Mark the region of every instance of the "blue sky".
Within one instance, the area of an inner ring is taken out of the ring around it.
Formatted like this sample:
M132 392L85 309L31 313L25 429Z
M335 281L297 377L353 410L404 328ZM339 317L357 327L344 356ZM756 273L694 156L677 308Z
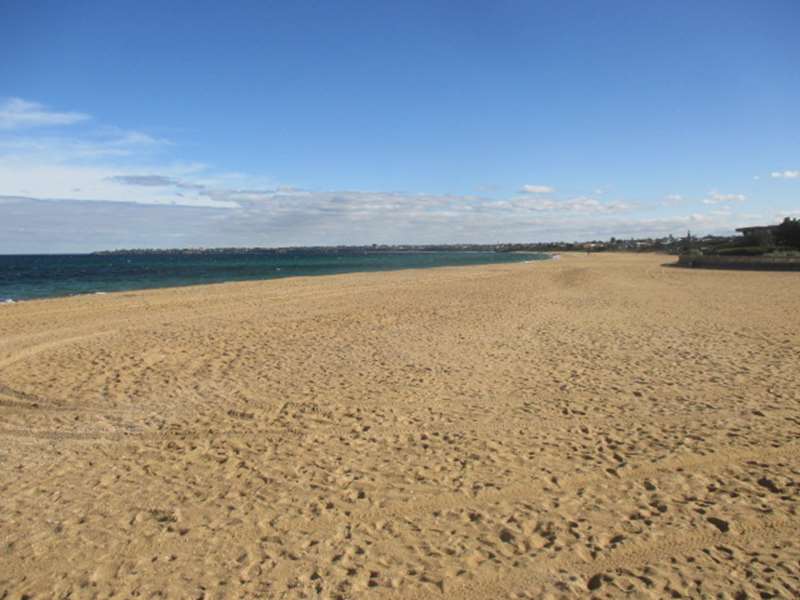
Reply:
M235 2L0 2L0 252L60 252L136 246L286 245L301 244L535 241L731 231L735 227L800 213L800 2L790 1L627 2Z

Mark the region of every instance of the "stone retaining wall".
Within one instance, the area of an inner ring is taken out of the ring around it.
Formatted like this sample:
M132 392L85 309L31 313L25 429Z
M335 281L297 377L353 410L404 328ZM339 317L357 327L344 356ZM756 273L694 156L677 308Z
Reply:
M680 255L678 265L687 267L698 268L768 270L800 271L800 257L775 257L753 256L700 256Z

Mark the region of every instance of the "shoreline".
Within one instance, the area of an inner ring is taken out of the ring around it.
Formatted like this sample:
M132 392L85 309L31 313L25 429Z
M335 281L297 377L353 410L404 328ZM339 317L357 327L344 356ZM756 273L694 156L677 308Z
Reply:
M43 302L66 301L78 299L86 299L106 296L111 298L126 295L130 297L148 293L177 292L184 290L202 292L206 288L218 288L222 286L229 286L256 285L274 282L286 282L334 278L356 276L364 274L372 274L376 275L385 274L455 270L465 270L490 267L506 267L516 265L526 265L551 262L554 257L547 259L502 263L492 263L461 265L450 265L426 267L413 267L393 269L319 274L290 275L260 279L233 280L207 283L194 283L161 287L133 288L122 290L79 293L75 294L17 300L13 299L8 299L0 304L17 305Z
M149 290L157 290L232 283L258 282L299 277L322 277L334 275L343 275L359 273L377 273L411 270L424 270L433 269L512 264L520 263L524 264L552 260L552 253L540 252L527 252L523 253L507 253L511 254L529 254L543 257L542 258L526 261L493 262L449 265L414 266L391 268L371 268L355 269L351 271L335 271L328 273L310 273L279 275L271 274L262 278L254 278L250 277L229 279L217 281L197 282L159 286L137 287L127 287L123 289L113 289L61 294L56 295L26 298L2 297L0 304L17 304L22 302L99 295L125 293ZM395 253L386 253L393 255L403 255L402 251ZM274 271L280 271L282 267L274 267ZM413 254L425 254L425 252L416 252ZM482 252L474 251L475 255ZM460 254L468 254L471 252L464 252ZM436 252L428 252L432 254Z

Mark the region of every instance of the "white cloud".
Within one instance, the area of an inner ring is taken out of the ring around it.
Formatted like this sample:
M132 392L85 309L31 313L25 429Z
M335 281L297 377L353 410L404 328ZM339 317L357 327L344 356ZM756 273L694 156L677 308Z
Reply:
M684 197L679 194L667 194L663 200L663 204L667 206L671 206L682 203L684 201Z
M533 194L544 194L551 193L555 191L553 187L545 185L540 185L526 184L520 189L520 193Z
M88 115L76 112L63 112L51 111L41 104L24 100L19 98L10 98L0 104L0 129L6 130L31 127L69 125L89 119Z
M575 213L583 214L620 212L632 209L634 206L621 202L603 202L591 197L578 197L566 200L558 200L524 197L511 200L511 205L518 209L540 212L546 212L566 214Z
M159 177L175 180L170 184L161 186L153 185L132 185L128 178L136 179L142 171L142 167L117 166L110 164L77 164L54 162L39 163L25 160L5 160L0 157L0 195L34 197L32 198L133 202L144 204L177 204L195 206L217 206L218 202L210 196L205 186L200 183L185 182L179 178L184 174L181 165L164 167ZM234 202L224 201L223 205L234 206ZM209 176L208 181L213 182L213 178Z
M730 202L744 202L747 198L747 196L743 194L723 194L716 191L711 191L708 196L703 201L704 204L716 204Z
M771 173L771 177L774 178L792 179L796 179L800 178L800 170L786 170L784 171L775 171Z

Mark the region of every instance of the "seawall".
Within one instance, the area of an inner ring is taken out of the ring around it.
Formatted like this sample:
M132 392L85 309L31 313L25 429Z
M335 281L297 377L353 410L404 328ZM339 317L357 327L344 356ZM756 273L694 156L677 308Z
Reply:
M800 257L775 257L753 256L699 256L681 255L678 260L678 265L693 268L756 270L800 271Z

